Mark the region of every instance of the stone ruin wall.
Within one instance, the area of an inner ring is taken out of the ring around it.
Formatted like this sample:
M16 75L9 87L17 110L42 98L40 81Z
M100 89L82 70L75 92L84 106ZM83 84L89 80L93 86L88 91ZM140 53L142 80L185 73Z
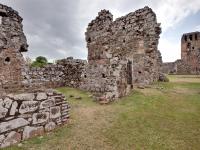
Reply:
M56 127L66 122L69 116L69 106L64 99L63 95L56 92L51 92L45 88L52 88L64 86L74 87L93 92L94 96L101 101L110 101L118 98L127 95L132 88L138 86L144 86L158 80L160 68L162 61L160 53L157 49L158 42L161 31L160 24L157 23L155 14L150 8L146 7L129 14L114 21L112 15L109 11L104 10L100 12L98 17L89 24L86 34L87 45L88 49L88 61L69 58L68 59L58 60L56 64L52 64L41 68L32 68L26 67L23 57L21 53L27 51L28 46L23 32L22 19L17 12L8 7L1 5L0 14L2 17L2 23L0 26L0 44L2 45L0 55L0 60L1 70L6 70L0 72L0 80L1 86L0 91L1 95L0 104L0 146L5 147L36 135L39 135Z
M86 38L88 50L88 66L86 69L84 83L81 87L90 91L92 91L99 100L114 99L127 95L132 88L138 85L145 85L157 80L160 66L160 54L157 48L159 37L161 31L160 24L157 23L155 14L150 8L146 7L129 14L123 17L117 19L113 22L113 17L111 13L106 10L102 10L98 15L88 26L86 33Z
M190 33L184 34L183 35L181 39L181 59L183 62L183 64L188 64L186 65L190 67L188 68L189 73L194 74L200 74L200 32L194 32Z
M29 89L44 87L50 87L52 88L64 86L79 88L87 91L91 91L97 99L105 99L109 100L116 99L125 95L127 95L132 88L138 86L143 86L157 80L160 66L162 59L160 53L157 49L158 40L161 30L157 22L155 13L150 8L146 7L133 13L131 13L124 17L119 18L115 21L113 21L112 16L108 11L104 10L100 12L98 17L89 24L86 34L86 37L88 49L88 62L83 60L69 58L61 60L58 60L56 64L52 64L41 68L30 68L26 70L25 81Z
M67 122L69 117L69 104L65 101L65 97L61 94L54 91L48 90L46 91L30 93L15 94L11 94L4 96L0 99L0 148L6 147L8 146L33 137L44 134L44 132L48 132L63 124Z
M19 90L24 87L23 83L23 79L22 75L24 71L24 61L21 52L26 52L28 47L26 40L26 38L23 32L22 19L18 14L16 11L9 7L0 4L0 91L4 91L9 92Z
M168 63L163 63L162 67L162 71L165 73L170 74L200 74L200 32L191 32L193 33L189 33L183 34L183 35L181 39L181 59L174 62Z
M9 7L0 4L0 148L6 147L37 135L40 135L53 129L63 124L68 121L69 113L69 106L65 99L63 95L57 92L49 90L46 90L46 86L37 85L40 82L31 82L33 81L29 74L31 70L25 66L25 62L23 57L22 52L26 52L28 47L27 43L26 38L23 32L22 19L15 10Z
M79 88L79 87L82 83L83 77L83 73L85 69L87 62L88 61L77 59L73 59L73 57L67 57L69 58L58 60L57 60L56 64L50 64L40 68L38 67L31 67L27 70L26 79L29 84L32 88L33 89L42 87L45 88L53 88L66 86L70 87Z
M168 63L163 63L162 65L161 72L165 73L166 74L176 74L177 70L177 66L175 62L166 62Z
M85 60L77 59L73 59L73 57L69 57L66 59L62 59L57 61L57 64L63 66L63 72L64 76L63 80L64 86L72 87L76 88L80 88L80 87L83 83L84 73L87 66L87 61Z

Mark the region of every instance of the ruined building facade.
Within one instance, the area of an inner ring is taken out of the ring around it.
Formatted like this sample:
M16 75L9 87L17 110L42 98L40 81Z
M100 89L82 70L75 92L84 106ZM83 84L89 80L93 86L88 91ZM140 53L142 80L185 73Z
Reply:
M148 7L145 7L113 21L113 16L110 12L106 10L102 10L98 15L88 26L86 34L86 38L88 50L88 65L86 69L84 83L81 87L90 91L92 91L99 100L110 100L118 98L127 95L132 88L139 85L145 85L153 82L154 81L158 80L158 75L160 64L160 54L157 48L158 44L159 36L161 32L160 24L157 22L155 13Z
M85 60L74 59L70 57L66 59L58 60L56 64L48 65L42 68L28 68L24 77L24 81L30 90L31 89L45 87L56 88L54 87L68 86L82 89L87 91L91 91L96 99L102 101L111 101L120 97L127 95L132 88L139 86L144 86L158 80L160 67L162 63L162 59L160 53L157 49L159 37L161 30L160 26L157 22L155 13L150 8L146 7L131 13L114 21L111 13L106 10L102 10L96 18L96 19L89 23L86 34L86 38L88 50L88 62Z
M4 91L2 90L8 91L20 89L22 88L23 76L22 76L25 66L22 54L20 53L25 52L27 51L28 44L27 46L26 38L23 32L22 19L18 14L16 11L9 7L2 5L0 5L0 91Z
M200 32L191 32L193 33L188 33L183 35L181 39L181 60L187 64L190 68L189 67L191 74L200 73Z
M66 59L58 60L56 64L52 64L41 68L33 68L26 66L21 52L26 52L28 47L25 36L23 32L22 19L12 8L0 4L0 16L1 20L0 29L0 148L8 146L37 135L40 135L53 129L67 122L69 117L69 106L62 94L46 88L52 88L66 86L78 88L92 92L95 98L101 102L109 102L113 100L126 95L130 92L132 88L139 86L144 86L158 80L159 76L160 67L162 63L162 59L160 53L157 48L161 31L160 24L157 22L155 13L149 7L145 7L113 21L113 16L108 10L102 10L94 20L89 23L86 33L86 38L88 50L88 62L85 60L74 59L70 57Z
M29 72L32 72L25 66L25 62L23 57L22 52L26 52L28 47L25 36L23 32L22 19L15 10L9 7L0 4L0 149L35 136L44 134L44 132L50 131L63 124L67 122L69 117L69 106L67 102L62 94L52 90L43 89L35 85L30 77ZM33 91L31 90L36 89Z
M178 74L200 74L200 32L193 32L189 33L186 33L182 35L181 42L181 59L174 62L168 63L164 63L162 67L162 71L165 73Z

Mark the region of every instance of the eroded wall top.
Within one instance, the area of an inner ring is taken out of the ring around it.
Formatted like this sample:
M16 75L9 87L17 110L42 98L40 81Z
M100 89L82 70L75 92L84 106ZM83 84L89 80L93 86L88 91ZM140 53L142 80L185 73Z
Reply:
M25 69L23 56L20 52L26 52L28 48L28 46L26 38L23 32L22 18L19 16L18 12L7 6L0 4L0 93L4 92L8 92L17 91L20 89L24 88L23 81L23 74L25 74L24 69Z
M26 38L23 32L22 20L23 20L18 14L18 12L14 10L10 7L0 4L0 49L12 48L14 48L19 51L22 52L26 52L28 47Z
M109 58L109 54L126 56L132 54L141 54L150 53L157 50L158 41L161 30L160 25L161 24L157 23L156 16L152 9L148 7L143 7L145 8L140 9L125 16L119 18L113 21L113 16L110 12L106 10L102 10L95 19L91 21L88 26L86 34L86 38L88 50L88 58L89 62L92 60L105 59Z

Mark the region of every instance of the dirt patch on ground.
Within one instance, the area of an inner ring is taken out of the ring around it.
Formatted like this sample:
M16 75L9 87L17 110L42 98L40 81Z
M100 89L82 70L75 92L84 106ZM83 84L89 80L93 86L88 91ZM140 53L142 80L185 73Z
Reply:
M76 118L73 119L71 123L72 123L74 127L72 129L72 135L73 135L68 142L71 143L69 147L71 149L92 149L90 150L97 149L101 149L101 147L103 147L108 150L112 148L107 141L108 141L104 135L103 133L111 126L111 123L114 118L114 113L110 106L94 106L90 107L86 107L80 108L75 110L75 114ZM87 142L90 141L89 143Z
M145 89L139 89L138 91L142 93L146 96L155 95L159 95L157 94L161 95L162 93L162 92L155 88L156 89L152 88L149 88Z

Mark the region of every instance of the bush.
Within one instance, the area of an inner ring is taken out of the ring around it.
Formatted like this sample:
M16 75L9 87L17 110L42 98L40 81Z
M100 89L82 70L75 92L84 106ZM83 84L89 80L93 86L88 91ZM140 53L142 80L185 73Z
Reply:
M40 56L38 57L37 57L35 61L32 61L34 62L30 65L33 67L42 67L48 64L48 61L46 57Z

